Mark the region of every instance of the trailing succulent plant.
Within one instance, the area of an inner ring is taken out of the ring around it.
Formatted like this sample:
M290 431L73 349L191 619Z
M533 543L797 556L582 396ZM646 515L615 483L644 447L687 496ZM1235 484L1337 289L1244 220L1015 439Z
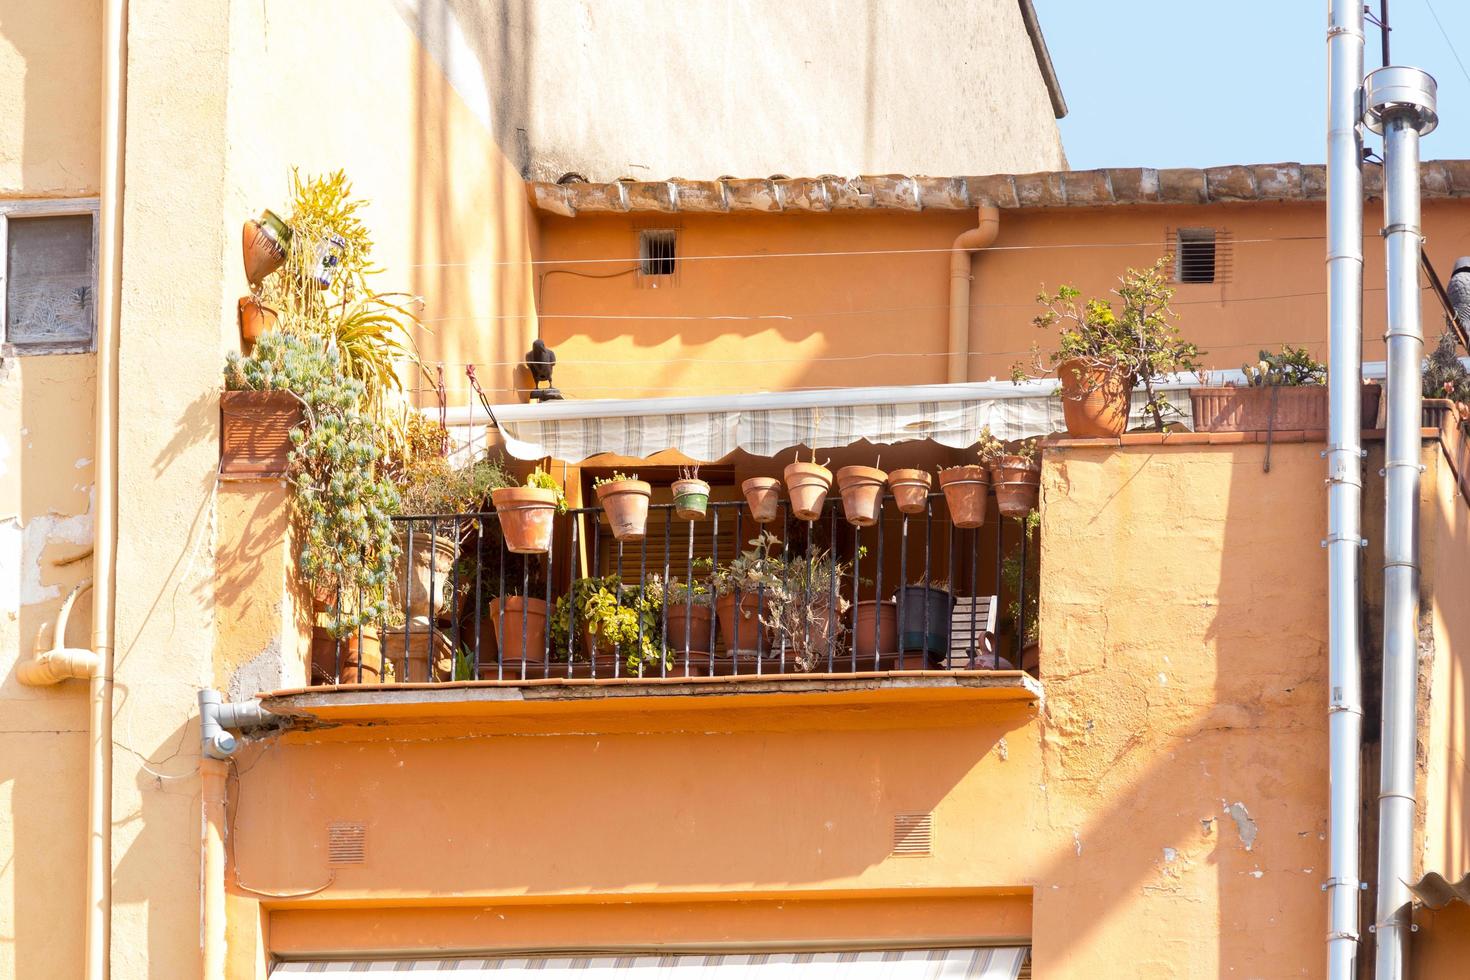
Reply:
M361 414L362 381L344 376L339 355L324 339L274 331L264 333L249 356L230 353L225 369L226 386L232 390L290 391L304 406L304 424L292 430L288 476L293 489L293 517L299 538L298 566L307 583L331 597L326 610L334 631L344 635L363 625L386 620L389 610L384 596L398 551L393 541L391 516L399 507L399 497L391 482L378 473L381 452L372 421Z
M1284 346L1279 353L1273 354L1261 349L1257 363L1241 365L1247 386L1312 386L1326 384L1326 365L1314 359L1306 348Z

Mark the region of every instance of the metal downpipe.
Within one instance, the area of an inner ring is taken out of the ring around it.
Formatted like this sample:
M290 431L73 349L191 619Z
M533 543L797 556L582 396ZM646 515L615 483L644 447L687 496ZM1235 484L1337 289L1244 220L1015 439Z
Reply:
M1363 74L1364 18L1360 0L1330 0L1328 33L1327 260L1329 328L1329 425L1327 459L1328 508L1329 704L1329 825L1327 971L1328 980L1356 980L1359 945L1359 894L1362 721L1360 606L1362 462L1360 381L1361 373L1363 262L1363 185L1359 99Z
M1365 85L1366 124L1384 137L1384 230L1387 276L1387 406L1385 467L1384 606L1381 779L1379 801L1378 884L1375 927L1377 980L1400 980L1408 976L1409 938L1412 927L1412 899L1407 884L1413 873L1417 715L1420 457L1422 332L1419 295L1420 221L1419 139L1436 127L1435 82L1428 74L1413 68L1387 67L1370 74Z

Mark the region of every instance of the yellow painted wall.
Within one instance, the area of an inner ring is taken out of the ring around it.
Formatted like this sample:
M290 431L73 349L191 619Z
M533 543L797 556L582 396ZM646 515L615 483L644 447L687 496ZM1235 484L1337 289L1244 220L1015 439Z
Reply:
M938 383L946 380L949 246L976 218L969 212L843 212L828 214L540 215L542 261L536 270L542 335L559 356L555 380L568 397L586 398L708 394L853 385ZM1207 351L1207 366L1236 369L1261 348L1300 343L1325 358L1326 313L1320 202L1002 211L996 246L974 259L970 322L970 379L1009 378L1013 362L1029 360L1033 344L1049 345L1053 336L1032 327L1038 291L1067 282L1094 296L1113 288L1124 267L1147 265L1164 253L1169 228L1213 227L1229 233L1228 277L1214 284L1179 284L1174 302L1185 336ZM1470 250L1470 201L1426 199L1424 221L1428 252L1444 276L1455 257ZM1379 203L1369 202L1365 219L1365 358L1381 360L1384 307ZM651 289L635 277L638 228L677 228L680 263L675 283ZM885 250L903 254L806 255ZM1438 314L1425 327L1437 337ZM1426 311L1437 306L1426 291Z
M14 667L39 638L49 646L61 600L90 574L93 431L94 356L79 354L5 358L0 363L0 706L0 976L70 976L81 972L81 944L56 941L57 931L79 933L82 926L87 724L83 684L72 682L55 689L28 689L15 680ZM0 1L0 90L8 93L0 108L0 199L87 198L97 194L99 166L100 6L88 0L46 2ZM80 599L65 640L71 645L87 645L90 634L90 597Z

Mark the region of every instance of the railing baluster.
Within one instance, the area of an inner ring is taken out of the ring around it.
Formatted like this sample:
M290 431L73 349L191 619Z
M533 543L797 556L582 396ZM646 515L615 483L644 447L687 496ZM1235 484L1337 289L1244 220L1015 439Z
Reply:
M426 649L426 663L431 666L436 637L436 622L435 609L436 603L437 565L436 556L439 534L439 525L438 516L430 518L430 542L427 556L429 575L426 615L428 630ZM403 676L405 681L412 680L407 668ZM431 675L426 670L426 677ZM412 566L409 573L413 572ZM412 602L410 597L410 607Z
M1029 528L1024 517L1018 521L1021 533L1020 550L1020 563L1018 583L1018 597L1017 601L1018 613L1015 629L1014 657L1013 666L1018 670L1024 670L1023 655L1026 644L1026 622L1027 618L1026 601L1026 584Z
M900 530L900 570L899 578L901 591L908 589L910 584L907 572L908 522L909 515L905 513L901 515ZM896 610L896 630L901 636L905 625L904 607L906 603L898 602ZM898 666L902 668L908 667L905 659L901 658ZM925 607L927 610L927 593L925 593ZM875 657L875 670L879 667ZM879 634L875 628L875 637Z
M497 597L498 595L497 612L498 623L497 632L497 680L504 681L504 666L507 650L505 643L505 625L506 605L509 598L506 593L506 569L505 565L507 549L502 534L502 543L499 549L498 562L499 567ZM524 642L522 653L524 657Z
M996 549L994 599L996 607L995 619L999 627L1000 610L1004 609L1002 602L1004 583L1004 550L1003 543L1006 520L998 518L996 526Z
M925 502L925 546L923 579L924 593L923 613L921 626L926 643L931 629L930 615L929 590L932 586L932 573L930 548L933 512L933 499L926 495Z
M556 524L554 516L551 522L551 532L548 538L548 546L545 558L545 578L544 601L546 605L545 627L543 631L543 665L542 676L549 679L552 675L550 659L551 647L551 619L554 572L554 556L556 545L555 530ZM530 556L526 558L529 565Z
M459 515L454 516L454 530L453 541L455 545L455 558L451 565L451 587L449 593L450 599L448 604L451 616L452 636L449 664L449 676L443 680L453 681L460 647L461 635L461 618L459 614L459 557L462 532ZM433 670L434 660L433 651L429 651L427 680L434 681Z
M850 651L850 670L855 673L857 669L858 605L860 599L861 579L862 527L853 527L853 590L852 629L853 640ZM875 593L875 608L881 618L881 605ZM877 533L881 536L881 525Z
M982 638L977 636L979 586L978 585L978 560L980 549L980 540L983 529L983 525L972 530L970 581L971 602L970 606L969 663L972 667L977 663L978 650L983 646ZM944 652L944 662L946 669L951 666L950 661L951 649Z
M572 600L575 590L580 527L582 522L580 514L568 515L570 526L570 546L568 568L569 592L566 599L569 612L568 620L567 661L567 678L573 677L573 656L575 633L575 611Z
M482 582L483 549L486 529L491 518L490 512L485 511L482 502L475 539L475 577L473 606L474 642L473 675L470 679L478 681L482 676L483 635Z
M882 532L881 509L880 504L879 522L877 526L875 566L875 596L881 596L882 590L884 546L884 536ZM895 594L898 601L900 611L903 603L905 582L900 581ZM903 650L904 646L904 638L900 631L898 645L900 663L904 660ZM875 658L880 655L878 638L879 634L875 624Z
M528 647L530 640L528 636L529 610L529 564L529 556L522 555L522 562L522 622L521 627L522 649L522 680L526 679L530 651Z
M413 600L412 592L415 578L413 559L415 521L411 519L406 522L407 526L407 551L404 564L404 580L401 584L401 594L404 598L404 632L402 648L402 664L401 675L406 682L409 678L410 638L413 625L411 611ZM387 645L385 641L383 648L386 657Z
M712 597L714 596L714 576L719 560L718 534L720 514L720 510L717 506L713 511L711 546L711 564L710 579L708 588ZM712 611L710 627L709 662L709 676L714 676L715 670L715 657L717 618L712 604ZM738 552L738 538L736 547ZM738 609L736 620L738 621ZM739 513L737 509L737 519Z
M684 662L684 673L687 677L690 672L690 649L692 642L692 619L694 576L693 568L694 556L695 524L691 520L688 524L688 540L686 566L686 603L683 656ZM710 610L712 619L714 597L710 592Z
M667 617L668 603L668 593L670 586L671 556L671 530L674 514L672 510L667 512L664 525L663 568L662 587L660 591L660 608L657 624L659 628L658 648L660 655L660 676L667 677L667 663L669 658Z
M826 616L828 626L827 649L827 673L833 673L836 641L840 632L841 618L837 600L837 509L835 505L829 512L829 604Z

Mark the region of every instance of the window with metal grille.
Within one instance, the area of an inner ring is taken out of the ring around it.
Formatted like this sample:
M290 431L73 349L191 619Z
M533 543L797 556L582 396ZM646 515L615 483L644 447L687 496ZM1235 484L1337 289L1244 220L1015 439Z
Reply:
M1175 280L1182 283L1212 283L1216 281L1217 239L1216 230L1212 228L1179 228L1176 233Z
M0 251L4 264L0 271L0 320L3 324L3 353L13 355L90 351L94 345L96 272L94 203L90 201L0 202Z
M645 277L665 277L674 275L676 268L676 257L677 237L674 229L647 229L639 232L639 274Z

